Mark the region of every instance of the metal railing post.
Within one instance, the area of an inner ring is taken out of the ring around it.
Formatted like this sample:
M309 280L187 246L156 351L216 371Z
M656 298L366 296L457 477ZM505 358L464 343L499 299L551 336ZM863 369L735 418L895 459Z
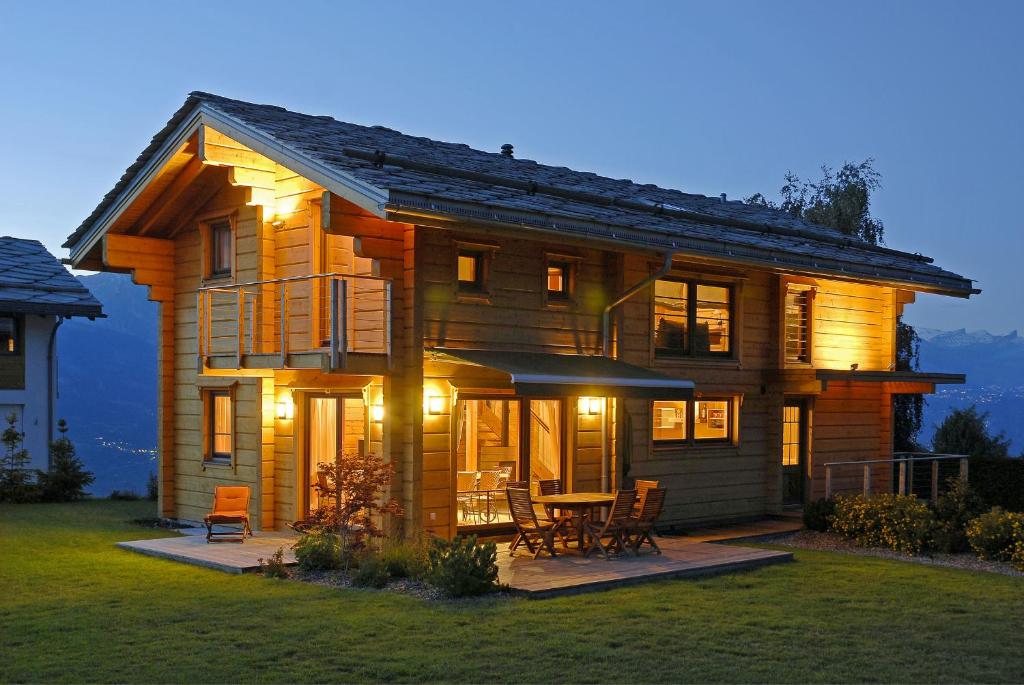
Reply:
M825 499L832 499L832 464L825 464Z
M236 314L237 318L236 325L236 363L235 368L241 369L242 365L242 358L244 349L245 335L245 318L244 299L241 287L235 290L236 298Z
M900 461L899 466L899 476L898 493L896 494L902 495L906 494L907 480L907 465L906 461Z
M871 495L872 488L871 485L871 464L865 463L863 467L864 473L863 493L866 498Z
M939 460L933 460L931 466L931 500L934 501L938 498L939 486Z
M279 295L280 305L280 368L287 368L288 333L287 312L287 300L286 296L287 288L287 283L281 283Z
M338 312L340 320L338 323L339 345L338 352L340 356L340 368L347 368L347 358L349 338L348 331L348 284L347 280L343 279L338 281L339 295L339 305Z
M907 490L904 494L911 495L914 491L914 462L913 457L909 457L907 464Z
M204 343L205 327L204 323L206 292L201 290L197 292L197 358L196 362L197 368L197 373L202 374L204 365L205 347Z
M960 458L960 477L967 483L969 476L968 468L969 470L969 461L967 457Z
M340 283L344 283L335 279L331 279L329 283L329 338L330 342L329 357L329 369L333 371L339 368L339 357L338 346L340 341L339 334L339 313Z

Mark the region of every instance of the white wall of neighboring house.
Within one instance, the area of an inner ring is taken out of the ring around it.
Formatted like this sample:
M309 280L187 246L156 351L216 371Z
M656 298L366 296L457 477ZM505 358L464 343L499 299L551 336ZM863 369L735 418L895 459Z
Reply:
M46 470L48 466L48 444L55 429L56 417L52 415L51 407L55 407L56 384L50 382L50 363L48 358L50 350L51 337L58 318L50 315L26 314L24 321L23 347L25 354L25 370L24 389L0 389L0 409L3 413L0 419L0 430L6 427L6 417L12 409L20 416L19 429L25 433L24 446L29 452L32 468Z

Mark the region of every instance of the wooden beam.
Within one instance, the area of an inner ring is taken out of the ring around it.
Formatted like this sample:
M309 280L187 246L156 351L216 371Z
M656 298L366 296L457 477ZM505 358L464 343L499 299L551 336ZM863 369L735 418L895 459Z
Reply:
M226 169L207 167L206 171L192 187L190 191L177 206L178 211L168 219L167 225L171 226L176 231L181 230L191 218L195 214L200 210L221 190L226 182Z
M245 186L273 191L275 188L275 176L274 172L265 170L242 167L230 167L228 180L231 185L240 186Z
M138 235L147 235L155 229L165 226L164 222L169 215L176 211L176 204L187 191L193 182L197 179L204 169L204 164L194 155L185 165L171 183L135 223Z
M384 237L387 233L387 222L361 209L355 205L328 191L323 191L321 198L321 227L325 232L338 235Z
M198 137L198 150L200 159L208 165L242 167L260 171L275 172L275 162L211 128L207 125L203 125L199 128Z
M103 265L110 270L129 272L134 283L149 287L149 300L165 303L174 303L174 244L173 240L117 234L106 234L103 238Z

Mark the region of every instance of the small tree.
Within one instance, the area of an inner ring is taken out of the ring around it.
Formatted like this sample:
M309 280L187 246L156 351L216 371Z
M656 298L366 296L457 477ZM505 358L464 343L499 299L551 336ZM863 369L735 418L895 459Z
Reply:
M79 500L85 497L85 488L95 481L94 474L84 469L84 465L76 455L75 446L67 436L68 428L65 419L59 419L58 424L59 438L49 444L50 464L50 472L40 472L39 476L42 498L47 501L62 502Z
M29 468L30 457L28 451L23 447L24 433L17 429L18 415L12 412L6 416L7 427L0 435L0 441L4 444L5 452L0 463L0 501L15 502L23 502L30 501L36 498L38 494L38 489L34 481L32 472Z
M340 454L334 464L324 463L318 464L318 472L324 476L320 496L326 503L312 513L312 521L339 536L339 552L342 557L342 566L347 568L347 562L353 552L363 549L371 538L381 537L385 534L379 524L381 516L385 514L401 515L402 510L396 499L385 497L394 476L394 467L373 454Z
M1009 442L1001 431L998 435L990 435L986 422L988 414L978 412L974 405L968 408L955 410L946 418L936 431L932 441L934 451L949 454L964 454L977 458L1004 458L1008 456Z

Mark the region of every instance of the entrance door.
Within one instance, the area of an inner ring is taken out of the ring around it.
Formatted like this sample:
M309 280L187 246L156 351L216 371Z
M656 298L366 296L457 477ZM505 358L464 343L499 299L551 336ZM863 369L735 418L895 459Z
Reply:
M805 502L807 462L807 442L808 430L806 401L801 400L789 400L784 404L782 458L783 484L782 500L784 505L801 505Z
M347 455L362 454L365 448L365 410L362 398L331 396L309 396L307 407L307 426L306 453L304 463L304 475L307 511L314 510L322 504L319 488L321 484L318 469L320 464L331 464Z

